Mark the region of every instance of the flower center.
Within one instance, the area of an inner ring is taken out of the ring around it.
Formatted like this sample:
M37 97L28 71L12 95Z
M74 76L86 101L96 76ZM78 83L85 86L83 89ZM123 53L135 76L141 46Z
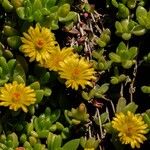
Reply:
M54 59L54 63L57 67L59 65L59 61L60 63L63 59L62 60L61 56L56 56Z
M42 49L43 46L45 42L44 40L39 38L39 40L38 38L35 45L37 49Z
M21 94L17 92L14 92L12 95L12 101L14 102L18 102L20 100Z
M74 80L78 79L78 77L80 73L80 69L78 68L74 68L73 73L72 71L72 76Z
M129 124L127 124L125 130L126 135L129 137L131 137L135 131L133 125Z

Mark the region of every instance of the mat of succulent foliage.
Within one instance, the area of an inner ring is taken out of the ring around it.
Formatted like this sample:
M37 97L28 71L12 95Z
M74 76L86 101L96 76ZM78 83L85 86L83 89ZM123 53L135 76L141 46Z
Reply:
M0 0L0 150L101 150L119 150L140 149L145 150L150 144L150 102L148 101L150 92L149 80L150 54L149 48L150 26L150 2L147 0L107 0L105 1L87 0Z

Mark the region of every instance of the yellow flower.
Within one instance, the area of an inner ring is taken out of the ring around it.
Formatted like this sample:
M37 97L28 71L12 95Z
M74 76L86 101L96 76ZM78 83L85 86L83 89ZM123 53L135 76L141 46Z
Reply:
M26 56L30 57L30 60L31 62L35 60L40 63L42 63L46 60L47 60L52 50L53 51L59 48L59 47L56 41L55 42L55 37L53 33L48 28L42 27L41 27L38 23L35 28L31 27L28 30L28 35L27 33L23 33L24 37L21 38L23 44L20 48L20 49L25 55Z
M119 131L118 137L119 135L120 139L120 142L121 140L122 144L130 144L132 148L136 148L134 147L140 148L140 144L142 144L147 138L143 135L147 133L147 129L148 125L144 123L143 119L142 121L142 116L135 114L131 113L133 112L128 111L126 115L121 112L118 114L116 114L116 118L115 116L112 122L112 127L118 131Z
M4 85L4 87L1 87L0 90L0 106L9 106L9 109L14 109L12 110L16 111L20 108L22 108L24 112L27 112L27 107L25 107L35 103L36 99L36 95L33 89L32 90L29 86L25 86L25 84L18 84L15 80L13 83L9 83Z
M94 68L92 68L90 63L82 57L83 58L80 58L74 54L74 55L71 56L66 58L64 61L65 62L60 62L60 71L59 73L61 78L66 79L66 81L65 83L67 87L71 87L73 89L77 90L80 85L84 89L86 85L93 86L91 80L95 80L97 78L93 75L95 74Z
M64 47L66 48L61 49L63 50L58 49L54 51L52 51L49 58L45 63L43 66L46 68L50 69L48 70L58 71L60 67L60 62L64 61L66 58L67 57L71 55L73 55L73 48L69 47L69 48Z

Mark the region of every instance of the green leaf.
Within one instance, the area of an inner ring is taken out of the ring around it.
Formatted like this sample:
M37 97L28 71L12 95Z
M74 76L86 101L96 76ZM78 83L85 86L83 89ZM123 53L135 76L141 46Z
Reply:
M138 52L138 48L136 47L131 47L128 52L131 60L135 58L136 57Z
M63 18L64 17L59 17L59 21L64 23L67 22L75 20L77 16L77 13L72 11L70 11L67 16Z
M31 88L35 90L40 90L40 84L37 80L36 82L34 82L31 84L30 85Z
M13 78L14 78L19 75L24 81L25 83L26 81L26 77L23 67L18 63L17 63L14 69L14 71Z
M127 6L131 9L135 8L136 6L137 1L135 0L128 0L127 2Z
M124 97L120 97L117 104L116 109L117 114L118 112L122 112L124 108L126 105L126 99Z
M142 86L141 89L143 93L145 93L149 94L150 92L150 86Z
M147 11L144 7L140 6L138 6L136 10L136 16L138 21L140 25L145 26L146 24L147 15Z
M10 47L15 49L19 48L19 47L21 44L21 40L19 36L12 36L7 38L7 42Z
M115 84L114 85L119 83L120 82L118 78L119 77L113 76L111 78L111 82L110 80L111 84Z
M136 16L139 17L146 17L147 15L147 10L143 7L142 6L138 6L136 10Z
M117 14L119 18L124 18L124 19L128 17L130 12L129 13L129 9L124 5L125 4L119 3L118 8L118 13Z
M83 91L82 92L82 96L85 100L89 101L87 100L90 100L90 98L87 92Z
M0 65L2 69L3 74L5 75L9 72L9 68L5 58L4 57L0 57Z
M143 119L144 121L148 126L150 129L150 118L148 114L146 113L143 114Z
M40 78L40 83L43 85L48 83L50 78L50 72L47 72L43 74Z
M124 42L120 42L117 48L116 53L120 55L120 52L121 54L123 49L124 51L128 49L127 48Z
M16 9L17 14L20 18L24 20L25 18L25 8L24 7L20 7Z
M119 54L121 58L121 61L125 61L129 59L130 59L129 54L130 53L126 50L124 50L120 51L120 54Z
M19 143L18 140L18 136L14 133L10 133L12 134L9 134L7 138L8 140L9 142L9 140L12 141L13 145L12 144L12 148L14 148L18 147Z
M64 150L77 150L78 146L79 148L80 139L75 139L73 140L72 140L66 143L63 147Z
M42 8L42 4L41 0L34 0L34 3L32 4L33 12L34 12L41 9Z
M6 25L3 27L4 34L7 36L12 36L17 35L18 31L17 33L17 30L10 26Z
M21 64L21 65L23 68L26 74L28 71L28 64L26 60L23 56L19 55L16 55L16 59L19 64Z
M122 37L124 40L129 40L131 37L131 33L124 33L123 32Z
M122 111L122 112L126 114L128 111L133 112L131 113L135 113L138 107L138 105L133 102L131 102L127 105L126 105Z
M104 47L108 44L104 41L102 41L99 37L96 41L96 42L100 47Z
M34 19L36 22L40 22L41 21L43 16L41 11L40 10L36 10L38 11L35 11L33 15Z
M52 90L49 88L44 88L44 96L50 96L52 94Z
M17 81L17 83L25 83L24 79L19 75L13 77L13 81Z
M54 150L61 147L62 139L60 135L56 135L50 132L49 133L47 139L47 144L48 150Z
M128 25L128 29L130 32L131 34L131 32L134 28L134 27L138 25L138 23L132 20L130 20Z
M120 63L121 61L121 57L118 55L112 52L110 54L109 52L109 57L113 62Z
M10 79L12 79L13 73L17 63L16 64L16 59L10 59L7 64L8 66L9 71L10 75Z
M102 94L103 94L107 92L109 88L109 85L110 84L106 83L102 85L98 88L98 91Z
M125 19L121 21L122 29L123 27L123 32L129 32L128 28L129 22L129 20L127 19Z
M44 130L37 131L38 137L41 138L46 138L48 135L49 134L49 130L43 129Z
M51 7L55 6L56 2L56 0L50 0L48 1L46 7L47 5L48 11Z
M2 4L2 6L5 10L7 12L11 12L13 10L13 6L9 0L3 0L1 4Z
M108 117L109 116L107 112L105 112L100 115L101 124L103 124L107 121ZM98 117L94 119L94 120L97 125L101 125L99 123L99 118Z
M57 12L59 17L66 17L70 11L70 5L66 3L66 4L63 5L59 7L59 8Z
M111 0L112 5L117 8L118 6L118 2L115 0Z
M120 22L118 21L115 22L115 27L117 31L115 32L118 33L122 33L123 32L123 28Z
M42 90L38 90L34 91L36 92L36 103L40 103L43 98L44 94L44 91Z
M61 111L58 109L57 109L53 111L52 112L50 116L50 119L52 123L56 122L59 118L61 114Z
M146 33L146 29L142 26L141 25L137 25L137 27L136 25L132 31L133 34L137 36L141 36L145 34Z
M105 123L103 126L106 131L106 132L111 134L115 132L114 128L112 126L111 122L107 122L109 123Z
M123 68L127 69L131 68L134 63L135 62L131 60L127 60L122 62L122 66Z

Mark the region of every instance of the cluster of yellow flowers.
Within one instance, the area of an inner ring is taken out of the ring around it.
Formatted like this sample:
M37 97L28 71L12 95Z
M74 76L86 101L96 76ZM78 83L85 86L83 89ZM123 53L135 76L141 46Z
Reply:
M80 85L83 89L87 85L92 86L92 82L91 81L96 79L95 75L94 77L95 72L93 67L92 69L92 64L87 60L83 57L81 57L73 52L73 48L69 47L67 49L67 47L60 49L59 44L56 42L54 34L48 28L42 27L38 24L37 24L35 28L31 27L28 30L28 35L27 33L23 33L24 37L21 38L23 43L20 49L25 55L26 56L30 57L30 61L32 61L36 60L42 66L49 69L50 70L57 71L62 79L65 79L66 81L65 83L67 87L71 87L73 89L78 90L78 89Z
M133 114L132 112L128 111L127 114L125 114L121 112L117 114L116 115L113 119L112 123L112 127L118 131L119 132L118 135L122 144L130 144L133 149L136 147L136 148L140 148L140 144L142 144L147 138L143 135L148 133L148 126L143 120L142 116L139 114Z
M29 87L31 86L24 86L26 85L21 83L19 84L15 81L12 83L8 83L3 86L5 87L1 87L0 90L0 106L5 106L5 107L9 106L9 109L11 109L15 111L16 111L21 108L24 112L27 112L27 106L28 106L35 103L36 101L36 95L34 90Z

